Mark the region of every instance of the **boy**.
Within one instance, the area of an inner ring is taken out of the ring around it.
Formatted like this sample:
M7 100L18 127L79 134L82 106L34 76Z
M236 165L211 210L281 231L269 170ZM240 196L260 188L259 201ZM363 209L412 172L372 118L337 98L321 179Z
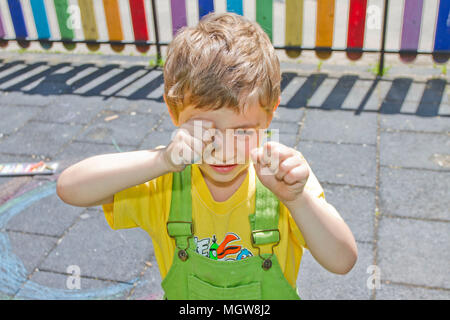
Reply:
M326 202L323 190L301 153L275 141L262 144L260 131L268 127L280 100L280 65L271 42L259 25L233 13L211 13L203 18L196 27L183 28L169 45L164 70L165 87L164 96L173 123L179 127L169 145L150 150L101 155L86 159L66 169L58 179L57 192L60 198L68 204L84 207L102 205L109 225L114 229L140 227L148 232L153 241L156 259L163 279L162 285L167 299L300 299L295 290L298 271L304 247L308 248L316 260L329 271L340 274L349 273L357 258L357 249L353 235L334 207Z

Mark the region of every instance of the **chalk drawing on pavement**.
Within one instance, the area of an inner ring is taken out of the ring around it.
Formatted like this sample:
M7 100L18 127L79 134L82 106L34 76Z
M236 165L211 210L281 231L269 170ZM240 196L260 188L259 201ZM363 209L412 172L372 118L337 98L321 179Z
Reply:
M78 299L111 299L123 296L126 292L130 291L134 283L141 287L145 282L138 277L129 281L128 283L119 283L102 288L73 290L67 289L50 288L27 279L28 273L21 259L17 257L12 250L9 238L6 232L2 232L10 219L38 201L56 193L56 181L42 182L36 187L16 197L9 200L0 206L0 293L4 295L13 296L18 299L63 299L67 300Z

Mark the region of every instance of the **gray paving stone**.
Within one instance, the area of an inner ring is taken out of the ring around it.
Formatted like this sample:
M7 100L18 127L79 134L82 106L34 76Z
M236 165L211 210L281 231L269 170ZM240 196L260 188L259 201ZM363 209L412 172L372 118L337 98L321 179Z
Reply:
M130 283L139 276L144 267L144 263L153 253L153 247L150 238L146 232L138 228L114 231L107 224L104 214L100 211L90 211L84 218L79 220L72 228L70 228L57 247L54 249L41 266L43 270L59 272L65 272L68 265L79 265L82 274L88 277L97 277L101 279L128 282Z
M382 217L379 223L378 238L378 264L380 268L382 280L411 284L450 289L450 281L448 275L448 263L450 260L450 223L407 219Z
M370 242L374 240L373 233L376 206L375 205L375 189L362 188L358 187L353 187L346 185L343 186L339 185L322 184L327 202L333 205L349 227L357 241L363 241Z
M67 282L71 283L69 278L70 274L61 274L38 270L32 276L16 294L15 299L38 300L83 300L92 299L113 300L126 299L132 287L131 284L87 278L80 276L79 281L80 289L75 288L71 289L67 287Z
M97 117L92 124L87 127L82 135L76 138L78 141L108 143L112 143L113 139L118 144L123 144L133 146L138 146L146 135L155 127L158 119L155 115L151 114L147 115L137 114L132 114L116 113L109 111L97 115ZM104 119L118 114L118 118L108 121Z
M0 100L2 105L19 105L37 107L45 106L51 104L54 97L53 95L30 94L18 91L4 91L0 90Z
M296 140L297 142L297 135L295 134L284 133L280 133L279 136L279 141L280 143L292 148L297 149L299 149L295 146L297 145Z
M7 232L9 239L12 253L22 262L29 275L37 268L46 255L50 252L57 242L57 238L38 235L28 234L16 232Z
M450 172L437 172L426 170L402 169L393 169L381 166L380 171L380 213L386 215L394 215L408 217L430 219L441 219L450 221L450 199L448 196L448 192L450 184Z
M9 183L14 179L15 179L15 177L11 177L4 176L0 177L0 188L5 188L5 185ZM0 198L0 202L1 204L1 200Z
M105 107L105 110L111 110L113 111L129 113L134 111L135 112L146 114L154 114L160 116L169 116L167 108L164 102L157 101L148 99L130 99L126 97L111 97L108 101Z
M162 70L154 69L146 69L147 73L142 76L137 80L129 84L123 89L115 95L126 97L130 99L136 100L145 99L148 97L156 94L159 95L160 89L164 82L163 74ZM161 102L161 99L156 99Z
M321 108L326 109L338 109L342 108L343 103L346 99L353 87L356 83L359 78L359 75L341 75L332 90L321 105Z
M0 149L2 152L15 154L44 155L51 158L61 147L79 133L82 128L80 125L72 125L52 123L30 121L27 125L12 135L0 141Z
M294 109L306 106L308 104L309 100L314 94L316 90L320 87L327 77L327 74L321 73L312 73L314 74L309 74L298 90L293 94L291 98L284 103L286 107L290 108L294 108Z
M286 105L296 93L300 88L306 80L306 76L299 76L297 72L282 72L281 85L280 83L281 91L281 95L280 108L290 109L295 110L299 110L302 106L288 106Z
M376 80L370 82L370 88L365 88L366 92L364 96L367 100L362 99L359 106L358 104L358 109L363 110L361 111L368 110L379 110L382 104L392 85L392 81L380 80L380 81Z
M450 104L448 103L441 103L439 106L439 115L442 116L450 116Z
M444 95L445 87L448 82L444 79L435 78L427 80L425 89L418 106L416 112L416 114L423 116L434 116L438 115L441 102Z
M58 105L71 106L76 109L83 109L87 107L93 107L91 108L100 107L106 109L111 102L113 98L109 98L97 95L83 95L71 93L66 94L62 94L54 95L53 102L48 104L48 106L54 105Z
M373 80L363 79L358 79L353 85L349 93L341 104L341 108L346 109L355 110L359 108L361 104L368 101L369 97L366 97L370 89L374 84Z
M17 177L12 177L4 176L0 178L0 204L3 204L12 199L16 195L20 192L25 191L21 188L29 188L28 184L32 182L32 177L27 176ZM4 224L1 228L4 229Z
M373 252L372 245L364 243L357 243L358 249L358 259L352 270L345 275L340 275L332 273L325 269L316 261L308 250L305 250L300 266L299 275L297 281L298 291L301 298L305 300L367 300L371 298L372 290L367 288L367 280L370 275L367 271L368 267L373 264Z
M273 121L293 122L297 123L300 122L304 114L305 110L304 108L287 108L283 106L279 106L274 113L272 122Z
M0 136L5 135L10 135L12 134L24 126L27 122L38 114L42 112L41 108L22 106L0 105Z
M156 130L151 132L143 141L140 149L153 149L161 145L166 146L171 142L171 138L172 132L170 131L163 131L158 129Z
M130 104L131 100L121 97L111 97L107 99L107 102L105 106L105 110L110 110L120 112L125 112L129 111Z
M395 78L392 82L391 86L384 99L380 107L380 113L385 114L395 114L399 113L402 107L403 102L407 95L412 83L412 78Z
M446 133L450 132L450 119L447 117L419 117L411 115L407 115L397 114L393 115L381 114L380 127L386 129L397 130L401 130L429 132L439 132Z
M341 142L365 144L376 144L377 126L377 114L373 113L364 113L356 115L352 112L345 112L334 110L327 110L313 109L307 111L305 121L301 133L301 138L307 140L311 140L329 142Z
M36 115L33 119L37 120L61 123L87 124L105 107L102 105L94 102L90 104L89 100L85 101L84 103L80 102L76 104L71 101L66 101L58 99L54 101L51 105L47 106L43 111Z
M301 140L297 148L305 157L319 180L319 181L360 186L375 187L376 175L376 167L375 163L376 155L376 147L367 145L356 145L338 144L304 141Z
M166 116L162 118L161 118L159 123L157 127L157 130L171 132L175 131L178 127L175 126L170 117L171 116Z
M90 157L103 154L136 151L137 149L136 147L125 145L117 145L117 147L112 143L108 144L100 143L93 143L73 141L73 142L56 155L55 156L55 161L63 159L68 159L73 160L74 163Z
M8 230L12 230L51 236L58 237L62 236L67 228L69 228L75 221L85 210L85 208L68 205L61 200L57 195L55 190L55 193L36 202L29 206L10 220L6 226Z
M307 106L311 108L315 108L334 109L340 107L336 105L337 101L334 100L332 93L337 84L339 80L335 78L331 78L327 76L324 80L318 87L314 89L313 94L308 98L307 102Z
M450 300L450 290L443 290L433 289L418 287L389 283L382 283L380 290L376 290L376 299L379 300Z
M131 295L126 299L137 300L160 300L164 297L164 292L161 286L162 279L154 255L146 262L145 270L141 276L140 280L137 284L135 288L131 291Z
M297 135L297 134L299 127L299 123L281 121L277 120L273 120L269 126L269 129L277 129L280 135L284 134L288 134Z
M442 170L449 169L439 165L437 158L450 154L450 140L448 135L442 134L419 133L401 132L380 132L380 164L413 168L422 168Z
M164 102L160 102L153 100L145 99L133 100L124 98L116 97L112 102L111 109L114 110L118 110L118 111L122 110L128 113L133 112L133 111L138 113L147 114L151 114L156 115L160 117L165 116L169 117L169 113L167 108Z

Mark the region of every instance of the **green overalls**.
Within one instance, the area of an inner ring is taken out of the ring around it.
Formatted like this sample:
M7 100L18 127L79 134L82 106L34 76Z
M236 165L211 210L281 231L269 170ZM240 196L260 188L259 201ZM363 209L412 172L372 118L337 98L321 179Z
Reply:
M168 235L176 239L176 247L171 268L162 282L162 286L165 292L165 298L172 300L186 300L190 299L199 300L220 300L227 299L231 300L276 299L300 299L295 290L286 279L283 274L273 249L280 242L280 235L278 227L279 212L278 208L279 204L275 195L271 192L256 178L256 185L255 214L250 215L252 245L259 250L259 246L271 244L271 254L261 254L235 261L220 261L211 259L197 253L195 247L192 217L191 178L191 166L187 166L182 172L173 172L172 195L169 219L167 223Z

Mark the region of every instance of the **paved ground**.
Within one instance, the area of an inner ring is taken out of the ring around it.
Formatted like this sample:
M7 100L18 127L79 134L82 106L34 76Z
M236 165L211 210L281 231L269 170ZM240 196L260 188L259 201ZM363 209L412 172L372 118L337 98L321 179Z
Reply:
M331 274L320 267L306 251L297 280L302 299L450 299L450 196L450 114L448 78L443 69L424 64L414 66L392 65L387 76L377 80L365 64L311 63L305 60L300 64L283 62L282 102L271 127L280 129L282 143L298 149L304 154L324 188L327 200L337 208L354 233L359 248L359 259L352 271L344 276ZM60 162L60 168L55 176L0 178L0 299L92 298L97 299L159 299L163 293L150 239L144 231L137 229L113 231L108 227L100 207L81 208L65 205L55 194L55 180L64 168L87 157L99 154L147 149L169 141L173 126L161 98L163 81L161 70L150 68L146 57L49 54L19 54L15 52L0 52L0 162L47 160ZM69 277L74 270L81 272L80 289L69 289L78 283ZM378 274L381 280L379 288L373 285ZM110 115L119 115L115 120L105 121Z

